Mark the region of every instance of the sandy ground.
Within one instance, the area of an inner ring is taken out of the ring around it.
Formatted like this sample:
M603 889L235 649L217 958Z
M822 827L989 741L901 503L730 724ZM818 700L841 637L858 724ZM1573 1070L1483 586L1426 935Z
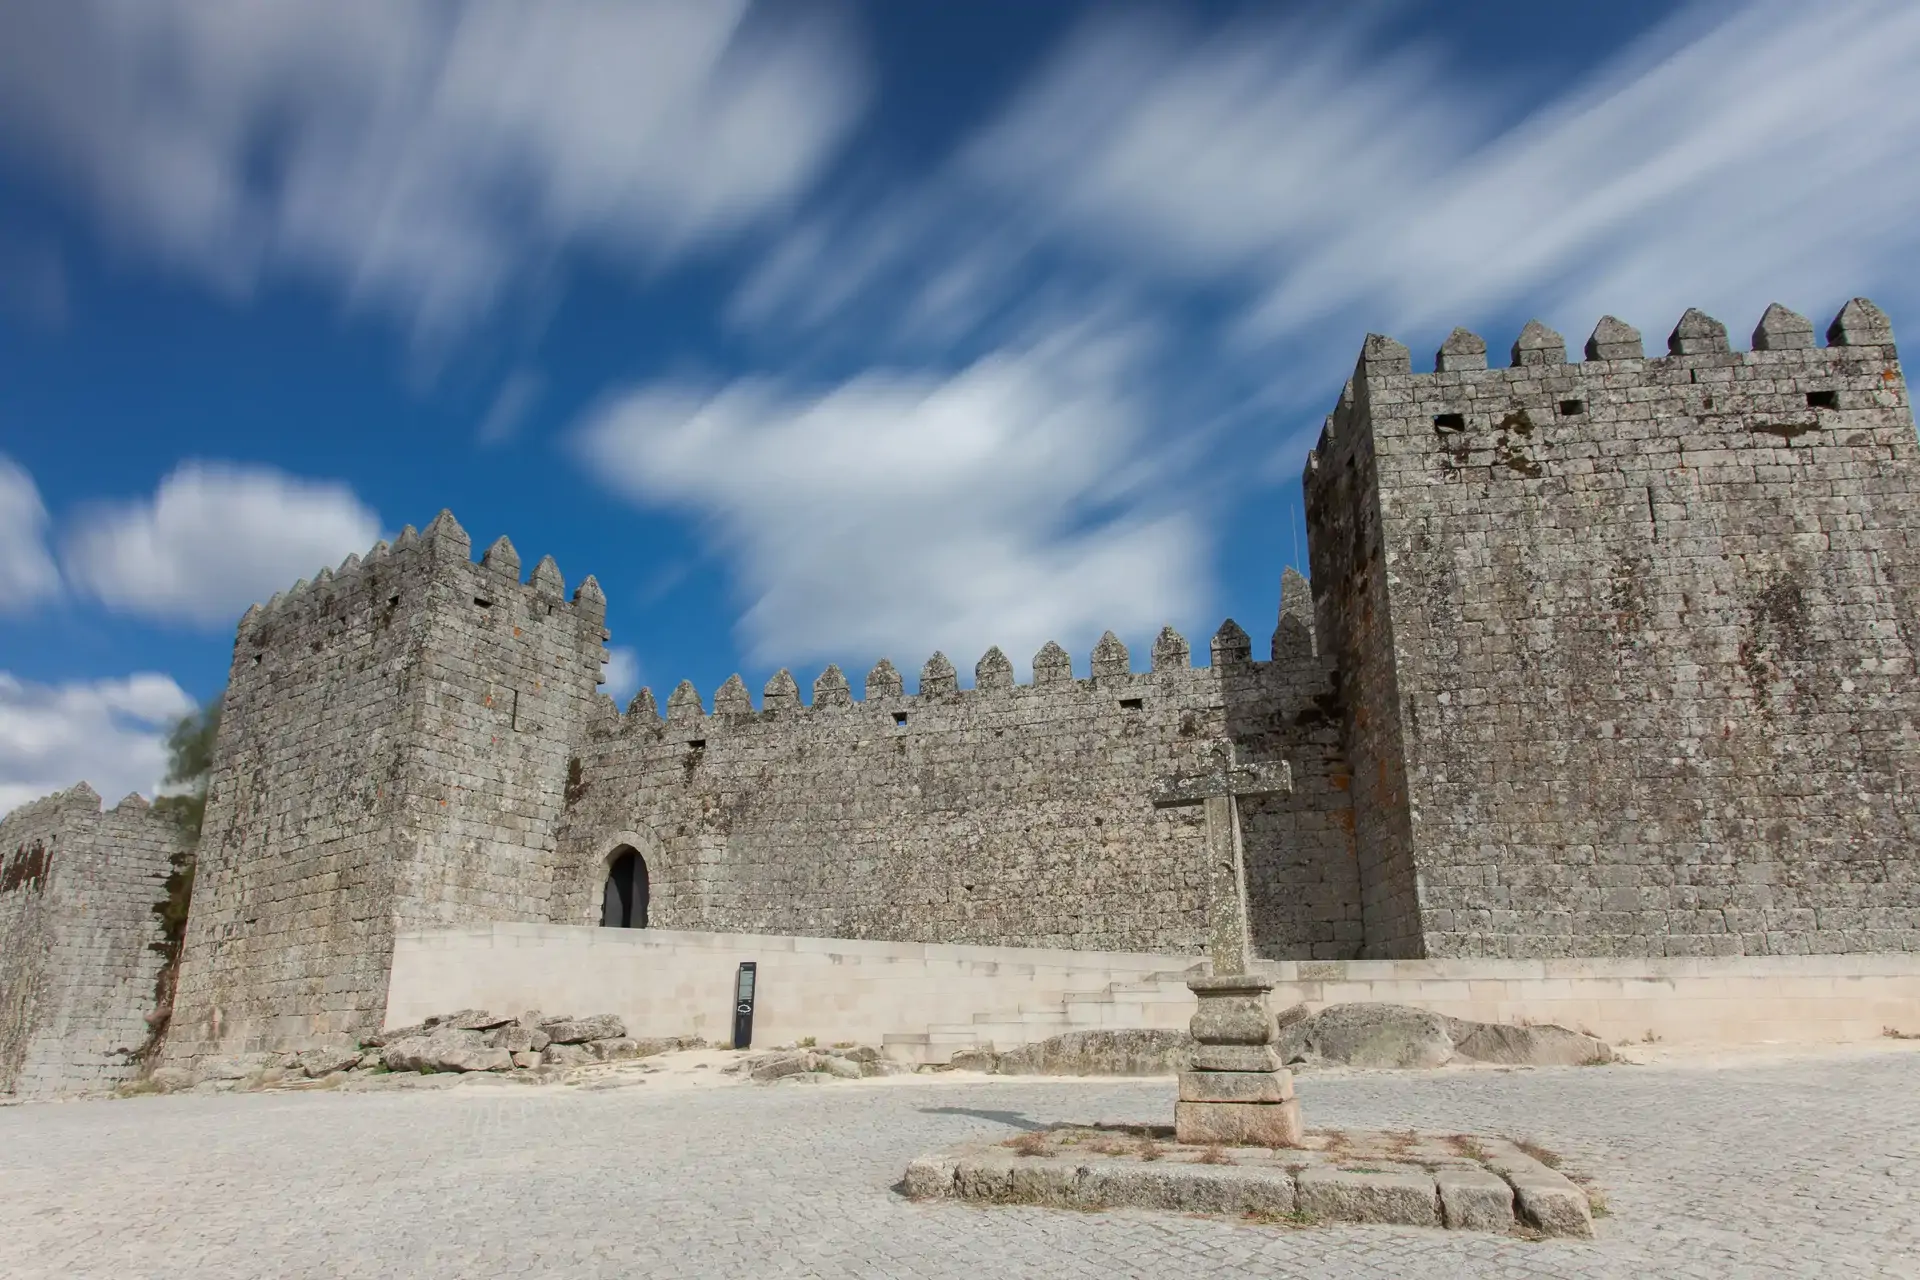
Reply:
M1844 1062L1900 1054L1920 1056L1920 1041L1889 1038L1853 1043L1774 1043L1737 1046L1651 1043L1616 1047L1621 1066L1651 1065L1702 1070L1734 1069L1792 1062ZM751 1084L744 1068L745 1061L776 1050L707 1049L669 1053L632 1061L576 1068L561 1087L597 1090L645 1087L654 1092L738 1087ZM1106 1080L1100 1077L1001 1076L972 1071L953 1070L841 1081L816 1074L788 1078L769 1087L892 1088L938 1081L947 1084L1047 1083ZM1394 1074L1457 1074L1495 1072L1530 1072L1537 1068L1473 1064ZM461 1077L432 1077L462 1087L512 1087L504 1077L478 1074ZM1334 1078L1382 1073L1324 1066L1298 1072L1313 1078Z

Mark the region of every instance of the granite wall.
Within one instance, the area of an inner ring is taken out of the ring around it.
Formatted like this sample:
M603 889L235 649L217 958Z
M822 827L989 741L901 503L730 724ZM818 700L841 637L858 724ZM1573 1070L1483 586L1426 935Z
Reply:
M1297 615L1276 632L1274 661L1254 661L1246 632L1229 622L1213 640L1211 666L1193 668L1186 640L1167 630L1154 647L1150 671L1134 671L1126 647L1109 635L1093 653L1090 679L1074 679L1067 653L1050 644L1034 658L1032 683L1016 684L1012 664L996 648L978 663L972 689L960 689L952 664L936 654L908 696L890 663L875 667L857 701L837 667L821 674L806 704L786 671L773 677L757 709L737 676L719 691L708 714L690 684L674 693L663 724L645 692L622 718L604 714L587 738L562 831L554 923L598 923L609 857L630 846L646 860L652 926L677 929L1108 950L1199 952L1206 944L1201 811L1152 809L1148 796L1161 777L1190 767L1223 736L1247 759L1285 758L1293 765L1294 795L1248 802L1245 812L1253 931L1261 953L1277 957L1353 957L1361 944L1351 813L1331 672L1314 653L1304 583L1297 584Z
M504 538L476 565L466 532L445 512L421 536L412 531L249 611L239 625L218 743L167 1057L181 1061L209 1052L289 1047L368 1031L380 1024L395 929L494 920L544 920L569 742L582 724L602 663L604 601L590 578L569 602L550 558L521 583L518 558Z
M1690 310L1668 339L1668 355L1646 359L1639 334L1611 317L1599 322L1582 363L1568 363L1560 336L1532 323L1513 346L1511 368L1487 369L1483 341L1457 330L1428 374L1413 374L1405 347L1373 336L1305 474L1317 609L1344 682L1368 908L1368 954L1512 957L1907 951L1920 949L1919 681L1913 661L1920 614L1920 450L1889 324L1869 302L1843 309L1819 347L1805 318L1770 308L1747 351L1730 350L1724 325ZM1418 935L1405 931L1407 890Z
M164 931L155 909L165 897L171 859L188 845L178 826L134 794L104 813L97 795L85 784L17 808L0 820L0 1093L39 1099L98 1091L132 1078L141 1066L137 1056L148 1047L157 983L164 960Z

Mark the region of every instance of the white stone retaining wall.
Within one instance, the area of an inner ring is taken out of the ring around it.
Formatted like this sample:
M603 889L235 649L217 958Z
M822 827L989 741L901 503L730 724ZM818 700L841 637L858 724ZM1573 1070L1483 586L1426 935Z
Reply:
M759 964L755 1042L888 1043L900 1056L939 1061L974 1042L1004 1049L1080 1028L1184 1028L1193 1000L1174 976L1197 962L1186 956L519 924L401 933L394 956L385 1025L398 1026L461 1007L619 1014L635 1036L698 1035L723 1043L731 1034L731 989L739 961ZM1343 1002L1397 1002L1479 1021L1555 1023L1608 1039L1707 1044L1858 1041L1879 1037L1888 1028L1920 1034L1920 954L1694 958L1270 962L1276 1009L1304 1001L1312 1010Z

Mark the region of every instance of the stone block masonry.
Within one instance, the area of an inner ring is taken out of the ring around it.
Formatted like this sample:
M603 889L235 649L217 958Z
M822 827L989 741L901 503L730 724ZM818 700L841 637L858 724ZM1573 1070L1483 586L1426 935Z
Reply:
M802 688L782 670L757 702L737 675L705 703L684 683L660 710L646 690L624 714L595 691L605 652L604 597L591 577L571 597L550 558L527 575L504 537L480 557L450 513L247 613L238 630L167 1056L342 1044L380 1023L397 934L499 924L643 923L671 929L1198 956L1206 941L1203 830L1196 812L1152 808L1152 785L1228 742L1239 761L1287 765L1293 794L1250 798L1243 808L1250 938L1259 957L1284 964L1403 958L1676 957L1920 951L1915 775L1919 777L1920 449L1887 318L1856 299L1816 345L1812 324L1778 306L1762 317L1750 351L1733 351L1719 322L1689 311L1655 359L1629 325L1602 319L1576 364L1557 333L1529 323L1504 369L1487 369L1485 341L1458 330L1422 375L1398 342L1372 335L1304 475L1313 581L1286 574L1269 660L1229 621L1202 667L1170 629L1141 664L1111 635L1094 648L1087 680L1056 643L1034 655L1028 684L998 648L978 660L971 689L937 653L912 692L884 660L857 697L838 666Z
M165 897L172 857L188 847L181 830L135 794L103 813L99 796L84 784L13 810L0 821L0 1094L40 1099L110 1088L134 1076L153 1033L147 1016L156 1009L156 986L164 961L164 933L156 908Z
M380 1025L395 929L547 918L555 833L564 794L570 743L585 722L604 658L604 599L591 577L568 600L558 568L548 558L522 583L518 556L504 538L474 564L467 533L445 512L420 535L409 526L395 541L249 611L239 625L199 857L199 872L166 1056L179 1061L212 1051L288 1047L344 1039Z
M1676 956L1920 950L1920 806L1911 783L1920 764L1920 682L1913 655L1920 628L1920 449L1889 323L1871 303L1856 299L1838 314L1820 347L1807 320L1776 305L1762 319L1750 351L1731 350L1723 324L1692 310L1674 327L1665 356L1646 358L1639 333L1609 316L1596 327L1583 363L1567 363L1564 340L1535 322L1514 343L1511 368L1487 369L1484 341L1456 331L1429 374L1414 374L1406 347L1372 335L1304 473L1319 636L1340 669L1369 956Z
M563 823L557 923L597 923L610 856L630 847L645 860L649 924L662 928L952 943L1199 953L1207 939L1204 833L1196 811L1155 811L1149 793L1160 774L1194 769L1223 737L1234 740L1245 758L1291 761L1298 794L1248 802L1246 812L1252 930L1263 954L1292 958L1352 957L1361 945L1347 793L1329 670L1314 654L1304 619L1300 625L1299 645L1284 625L1272 661L1254 661L1246 633L1230 621L1213 640L1212 666L1192 667L1186 641L1169 630L1155 644L1151 671L1133 672L1126 647L1109 634L1094 651L1091 679L1076 680L1057 644L1035 655L1033 684L1014 684L1012 665L996 648L978 663L974 689L957 690L951 664L939 654L925 665L917 695L906 696L890 663L875 668L858 703L836 667L815 681L812 705L801 704L789 673L776 674L758 711L736 676L706 715L691 685L675 691L664 724L644 691L624 718L605 714L580 750L579 780Z

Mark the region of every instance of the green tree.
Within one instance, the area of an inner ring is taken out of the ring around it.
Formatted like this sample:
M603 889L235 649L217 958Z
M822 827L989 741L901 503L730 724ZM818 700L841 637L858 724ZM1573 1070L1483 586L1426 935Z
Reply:
M224 692L198 710L180 719L169 733L167 744L169 762L163 785L186 789L155 800L155 811L169 816L189 834L193 842L170 859L172 869L164 883L164 895L151 909L161 924L162 939L149 945L165 959L156 980L153 1012L147 1015L150 1035L133 1056L138 1061L151 1064L169 1024L194 884L197 847L203 821Z
M203 707L181 718L170 731L167 741L169 764L163 785L187 789L160 798L154 807L170 816L197 839L203 822L209 777L218 733L223 698L223 694L216 696Z

